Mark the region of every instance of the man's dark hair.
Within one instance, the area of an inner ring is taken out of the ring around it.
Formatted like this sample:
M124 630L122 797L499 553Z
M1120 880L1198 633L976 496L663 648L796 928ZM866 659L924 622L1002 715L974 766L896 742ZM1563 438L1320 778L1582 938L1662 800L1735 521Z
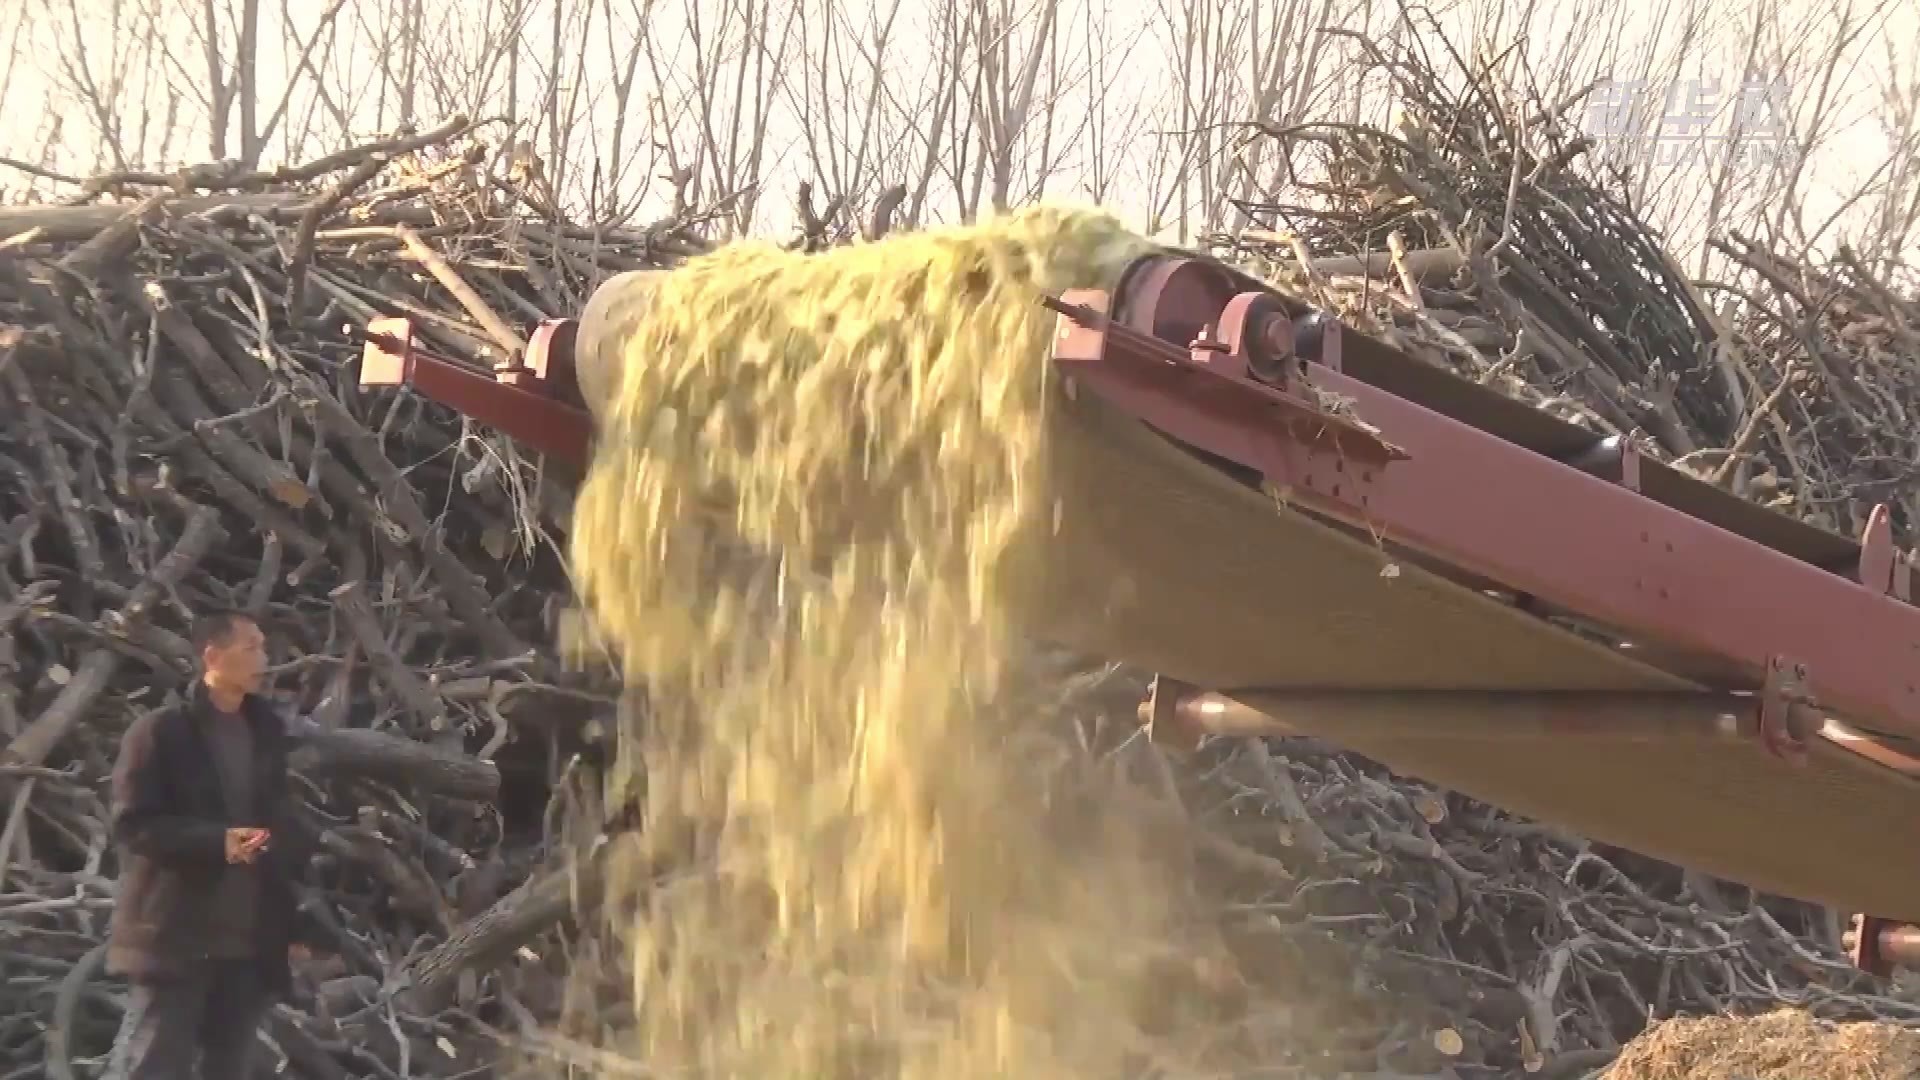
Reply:
M197 656L210 646L226 645L241 626L256 623L254 617L247 612L235 609L222 609L203 614L196 619L191 630L191 644Z

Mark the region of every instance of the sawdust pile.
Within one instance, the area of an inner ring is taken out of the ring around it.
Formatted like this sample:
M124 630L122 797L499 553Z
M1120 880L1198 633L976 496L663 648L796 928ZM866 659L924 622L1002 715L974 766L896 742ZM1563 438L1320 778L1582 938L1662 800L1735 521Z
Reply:
M1920 1033L1883 1023L1835 1023L1819 1020L1800 1010L1783 1010L1748 1018L1717 1017L1677 1018L1659 1024L1631 1043L1600 1080L1703 1080L1707 1078L1738 1078L1742 1080L1889 1080L1920 1076Z
M577 507L572 552L589 622L630 680L648 685L652 714L622 756L646 768L616 800L644 788L646 850L633 852L611 910L628 925L635 984L631 1050L652 1070L705 1076L914 1078L1183 1076L1203 1070L1209 1027L1183 1009L1167 971L1197 951L1180 924L1182 877L1148 848L1150 834L1005 695L1025 549L1051 522L1044 475L1045 348L1055 319L1037 302L1043 292L1108 284L1144 243L1100 213L1038 208L965 230L923 233L811 256L746 243L691 262L657 286L628 349L624 380Z

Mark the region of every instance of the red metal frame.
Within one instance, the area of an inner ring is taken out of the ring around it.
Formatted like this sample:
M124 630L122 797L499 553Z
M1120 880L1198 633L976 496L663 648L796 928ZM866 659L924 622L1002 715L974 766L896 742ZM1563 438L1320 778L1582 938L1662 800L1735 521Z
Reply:
M1328 321L1315 329L1314 351L1279 388L1254 379L1252 373L1133 329L1172 322L1158 307L1173 300L1187 322L1225 311L1236 300L1228 278L1204 299L1196 285L1121 296L1125 325L1100 313L1107 306L1098 294L1068 294L1054 355L1062 372L1169 436L1262 474L1294 503L1456 569L1606 626L1633 644L1707 659L1756 688L1785 671L1802 684L1801 694L1873 730L1920 738L1920 610L1898 598L1891 581L1864 586L1652 500L1624 483L1609 482L1338 372L1344 328ZM1297 388L1339 398L1354 419L1329 414ZM1307 337L1297 331L1264 335L1274 341Z
M403 318L379 318L368 322L359 380L362 386L409 386L424 396L498 430L536 450L576 466L584 466L588 460L592 423L590 414L580 405L572 358L573 323L565 320L548 321L536 330L526 354L487 374L420 349L411 321Z
M1912 566L1894 550L1885 507L1871 515L1852 567L1817 565L1642 494L1641 459L1627 440L1599 446L1607 460L1562 462L1344 373L1347 331L1328 319L1297 326L1273 296L1193 259L1158 259L1118 301L1093 292L1065 296L1054 357L1063 374L1178 441L1256 471L1298 505L1433 560L1449 569L1606 626L1632 644L1709 660L1758 693L1752 698L1706 694L1647 701L1644 695L1495 695L1473 706L1507 724L1502 732L1573 737L1606 725L1614 738L1645 727L1689 728L1706 737L1756 737L1788 759L1803 759L1811 725L1825 741L1907 776L1920 772L1914 757L1822 714L1829 710L1891 735L1920 736L1920 611L1913 606ZM1157 738L1188 745L1204 734L1291 734L1289 725L1220 696L1158 683L1141 712ZM1856 966L1875 974L1920 962L1920 928L1861 915L1846 942ZM1358 722L1417 723L1393 702L1357 694L1316 694L1305 704L1323 722L1331 711Z
M1706 694L1651 703L1640 698L1557 697L1487 703L1521 724L1564 734L1597 724L1699 723L1701 717L1736 716L1734 727L1792 758L1804 750L1808 715L1830 715L1818 736L1905 775L1920 776L1920 761L1877 736L1920 738L1920 619L1911 561L1894 549L1885 510L1874 513L1857 547L1767 514L1639 455L1627 440L1573 442L1585 434L1553 427L1509 400L1469 402L1477 392L1207 260L1163 254L1137 262L1113 294L1080 291L1044 301L1062 317L1053 360L1063 376L1178 441L1260 474L1299 508L1366 532L1450 573L1513 591L1530 606L1557 609L1599 624L1639 650L1714 672L1713 685L1753 696ZM553 456L584 466L592 427L573 372L573 324L543 324L524 357L489 374L422 352L406 319L380 319L370 325L361 383L408 386ZM1920 930L1864 917L1849 946L1867 970L1920 958ZM1204 704L1167 692L1145 709L1156 726L1192 734L1206 731ZM1274 722L1215 717L1266 734ZM1531 448L1512 434L1524 426L1535 439ZM1534 447L1558 441L1561 457Z
M1045 300L1063 319L1053 358L1063 374L1178 441L1261 473L1298 506L1355 527L1458 571L1606 626L1634 645L1705 659L1753 689L1790 676L1799 694L1871 731L1920 738L1920 611L1909 602L1908 563L1894 552L1884 512L1869 521L1853 581L1640 494L1638 460L1627 443L1613 448L1613 467L1562 463L1341 372L1348 337L1341 324L1292 310L1288 300L1203 260L1159 255L1142 261L1123 283L1113 319L1104 293L1080 292ZM526 354L487 374L421 350L408 320L393 318L370 323L360 381L365 385L406 385L544 452L577 465L587 461L592 425L573 372L573 323L552 320L536 330Z
M1920 736L1920 611L1882 591L1845 581L1760 544L1657 504L1632 491L1523 450L1316 365L1314 382L1357 399L1359 411L1409 449L1412 460L1377 477L1364 506L1335 492L1341 478L1316 469L1298 477L1306 503L1351 523L1369 525L1401 543L1608 625L1635 640L1728 659L1757 678L1781 657L1806 666L1814 696L1833 709L1903 734Z

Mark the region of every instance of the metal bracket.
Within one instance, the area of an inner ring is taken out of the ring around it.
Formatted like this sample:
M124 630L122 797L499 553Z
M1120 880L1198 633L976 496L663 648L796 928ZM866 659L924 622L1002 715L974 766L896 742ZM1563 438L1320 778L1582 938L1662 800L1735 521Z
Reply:
M1631 438L1615 434L1563 459L1563 463L1637 493L1641 492L1641 453Z
M1881 978L1889 977L1896 969L1920 967L1920 926L1864 914L1854 914L1842 939L1842 944L1854 966L1863 972Z
M1053 359L1060 374L1163 433L1196 448L1258 469L1276 486L1316 488L1363 511L1367 487L1383 468L1410 456L1367 425L1324 407L1318 399L1300 396L1259 380L1251 364L1284 376L1287 364L1299 362L1291 343L1291 324L1260 297L1246 293L1221 332L1209 332L1181 345L1144 333L1101 311L1111 299L1104 293L1077 289L1058 296L1041 296L1041 303L1062 317L1053 343ZM1304 379L1294 378L1292 387L1305 393ZM1249 361L1248 348L1261 356Z
M1843 944L1853 965L1861 971L1874 976L1884 978L1891 974L1891 965L1878 946L1881 929L1889 924L1887 920L1863 914L1854 914L1849 921L1849 929L1843 934Z
M1197 693L1198 687L1157 674L1150 684L1147 697L1139 708L1139 717L1152 743L1186 752L1196 750L1205 732L1186 720L1179 707L1182 702Z
M1813 700L1806 689L1807 668L1805 664L1792 662L1783 657L1776 656L1769 659L1766 678L1760 692L1759 729L1760 739L1768 752L1794 765L1803 765L1807 762L1809 741L1812 735L1804 713Z
M1889 595L1892 591L1896 553L1893 543L1889 507L1884 503L1873 506L1859 538L1860 552L1856 577L1864 585L1882 595Z
M1860 583L1876 592L1910 604L1914 601L1912 561L1894 547L1889 505L1882 503L1874 505L1862 530L1859 541L1860 551L1856 576Z
M572 325L564 320L550 321L537 332L526 356L486 372L422 349L411 321L397 316L371 319L365 328L359 380L362 387L406 385L429 399L491 427L533 449L579 467L589 461L593 417L578 401L571 367Z

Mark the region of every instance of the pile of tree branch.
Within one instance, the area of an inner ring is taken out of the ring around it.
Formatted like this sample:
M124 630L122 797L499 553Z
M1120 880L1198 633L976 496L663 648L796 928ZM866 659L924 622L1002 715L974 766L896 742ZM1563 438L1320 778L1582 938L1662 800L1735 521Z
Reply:
M274 647L276 691L314 719L296 759L322 861L306 904L332 931L296 1002L275 1017L274 1042L308 1077L460 1075L497 1051L479 1027L557 1011L565 962L551 943L515 954L568 911L562 775L615 708L615 688L559 669L544 647L566 583L548 526L565 520L565 489L507 443L412 395L357 390L361 327L378 315L406 315L433 348L484 366L523 347L517 326L578 307L588 289L616 271L666 263L702 248L695 221L587 229L545 213L536 179L501 170L456 120L433 132L395 137L303 167L251 174L213 169L101 178L71 204L0 207L0 690L1 960L8 978L0 1000L0 1073L80 1076L108 1050L119 1014L115 993L96 975L113 893L105 784L126 724L182 690L196 660L185 638L194 612L235 607L260 617Z
M1716 281L1690 277L1613 183L1597 181L1583 159L1598 148L1562 118L1580 99L1547 108L1502 94L1492 80L1467 71L1464 90L1454 90L1419 45L1392 52L1361 42L1391 83L1402 113L1393 133L1347 124L1257 130L1314 152L1332 183L1298 183L1285 197L1241 208L1264 226L1210 238L1216 249L1264 264L1270 275L1319 294L1330 307L1401 348L1600 432L1633 436L1646 453L1681 465L1750 499L1844 534L1858 535L1875 503L1888 503L1897 537L1920 527L1920 447L1909 410L1920 389L1920 281L1910 267L1868 263L1845 245L1828 260L1790 257L1752 237L1732 234L1712 238ZM1743 167L1767 168L1762 152Z
M592 868L568 869L572 765L617 708L615 687L559 668L542 649L567 583L553 538L565 527L568 478L416 396L357 388L361 328L374 316L408 316L434 348L483 366L524 347L520 327L577 309L595 284L618 271L673 263L710 243L694 213L645 227L572 225L555 210L536 169L492 155L458 121L291 169L104 176L69 204L0 207L0 585L0 797L4 797L0 1061L10 1075L90 1076L110 1044L119 1004L98 963L112 892L103 787L121 730L183 687L193 659L183 637L192 612L231 606L259 614L278 649L277 689L317 720L298 761L324 862L308 900L334 937L269 1033L296 1073L315 1078L464 1075L512 1047L587 1061L543 1026L561 1012L569 965L561 923L594 895ZM1725 248L1772 284L1715 310L1622 204L1569 170L1573 144L1542 152L1494 99L1451 100L1404 69L1421 136L1342 129L1335 152L1368 181L1327 189L1314 210L1271 205L1291 226L1220 239L1421 355L1599 429L1636 434L1651 449L1815 520L1856 524L1867 501L1917 512L1906 415L1920 310L1858 267L1804 268L1733 236ZM1213 745L1177 768L1135 743L1188 809L1202 859L1245 901L1230 916L1244 966L1341 1006L1300 1070L1573 1077L1603 1064L1653 1016L1798 1002L1828 1014L1920 1020L1920 1011L1847 968L1828 913L1765 899L1510 817L1303 739ZM1142 685L1130 673L1053 673L1084 720L1128 725ZM842 239L809 227L803 247Z

